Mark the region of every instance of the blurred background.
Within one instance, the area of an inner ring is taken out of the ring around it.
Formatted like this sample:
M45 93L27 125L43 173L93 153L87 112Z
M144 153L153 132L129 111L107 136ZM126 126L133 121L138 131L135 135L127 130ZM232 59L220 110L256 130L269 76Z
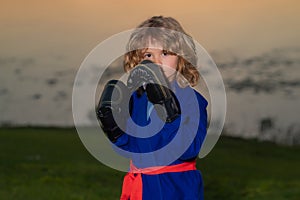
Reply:
M135 27L144 20L154 15L172 16L180 22L189 34L205 48L215 61L223 77L227 94L227 115L224 129L228 135L246 138L254 138L292 145L300 143L300 119L298 115L300 111L300 46L299 42L300 28L300 3L296 0L265 0L244 1L234 0L210 1L206 0L196 1L155 1L146 2L134 0L128 1L95 1L68 0L58 1L39 1L35 0L17 1L2 0L0 10L0 71L0 126L57 126L64 127L73 126L73 122L71 105L72 99L72 89L77 70L84 59L93 48L101 42L113 35ZM88 112L85 118L89 118Z
M0 171L0 199L12 200L37 199L79 199L119 199L124 173L106 166L94 158L83 145L75 130L72 114L72 91L76 74L81 64L94 47L113 35L134 28L141 22L154 15L161 15L174 17L181 23L186 31L207 50L217 65L223 77L227 96L227 112L224 131L213 150L204 159L197 159L197 165L203 174L205 199L293 199L298 200L300 195L300 161L299 157L300 149L300 56L300 2L296 0L226 0L144 1L132 0L128 1L110 0L59 0L46 1L30 0L1 0L0 9ZM88 125L91 120L91 110L81 114ZM86 81L94 84L95 80L89 80L91 74L87 74Z

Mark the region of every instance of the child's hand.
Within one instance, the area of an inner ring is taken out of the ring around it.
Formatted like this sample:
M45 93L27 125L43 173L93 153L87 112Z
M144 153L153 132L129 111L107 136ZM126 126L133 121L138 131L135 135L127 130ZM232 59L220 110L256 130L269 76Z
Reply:
M101 123L101 126L105 134L106 134L110 141L115 142L123 133L122 128L124 131L126 121L129 117L128 104L129 96L129 91L127 87L123 82L115 80L110 80L105 86L99 102L99 104L96 110L97 116ZM114 116L115 116L119 119L115 120Z
M135 67L131 72L128 79L127 83L128 89L135 90L141 86L143 86L146 91L147 95L149 101L154 104L158 104L162 106L163 110L159 107L156 107L158 112L159 117L167 122L171 122L175 119L180 115L180 107L175 95L168 87L167 81L160 69L160 67L152 62L147 60L145 60L140 64Z

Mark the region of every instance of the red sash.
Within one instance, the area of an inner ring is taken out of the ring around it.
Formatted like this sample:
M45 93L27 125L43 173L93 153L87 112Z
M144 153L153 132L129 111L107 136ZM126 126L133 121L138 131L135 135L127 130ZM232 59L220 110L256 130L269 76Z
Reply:
M136 168L132 163L131 161L130 166L130 172L127 173L124 178L121 197L120 196L120 200L142 200L142 178L141 174L154 175L165 173L174 172L181 172L193 170L196 170L196 161L191 161L193 162L185 162L180 164L168 166L152 167L140 169Z

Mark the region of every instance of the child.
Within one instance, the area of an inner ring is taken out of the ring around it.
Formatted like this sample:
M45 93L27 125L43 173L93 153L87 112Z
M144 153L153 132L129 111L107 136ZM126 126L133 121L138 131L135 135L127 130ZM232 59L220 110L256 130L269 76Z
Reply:
M135 88L130 100L130 118L127 123L126 130L122 131L115 123L109 128L104 130L115 146L130 153L131 163L130 171L124 178L121 200L146 199L160 200L165 199L179 200L187 199L194 200L203 199L203 184L201 174L196 168L196 159L206 134L207 118L206 108L207 100L190 86L198 85L199 73L195 67L197 60L193 40L187 35L178 21L170 17L155 16L141 23L130 37L124 61L124 70L130 73L128 83L138 78L143 79L156 79L163 82L160 77L164 76L167 83L164 87L158 87L154 84L152 88L147 81ZM166 121L162 126L160 113L161 107L157 108L154 104L160 104L167 111ZM160 97L166 93L168 97L156 102L155 98ZM105 128L114 120L108 120L107 124L103 123ZM122 86L123 93L130 91ZM173 146L165 151L168 146Z

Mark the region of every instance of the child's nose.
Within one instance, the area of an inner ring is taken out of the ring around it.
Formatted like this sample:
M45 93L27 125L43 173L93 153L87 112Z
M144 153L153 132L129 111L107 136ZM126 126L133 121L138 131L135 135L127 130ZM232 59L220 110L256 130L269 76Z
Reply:
M162 62L161 58L157 57L156 56L153 60L154 63L158 65L161 65L162 63Z

